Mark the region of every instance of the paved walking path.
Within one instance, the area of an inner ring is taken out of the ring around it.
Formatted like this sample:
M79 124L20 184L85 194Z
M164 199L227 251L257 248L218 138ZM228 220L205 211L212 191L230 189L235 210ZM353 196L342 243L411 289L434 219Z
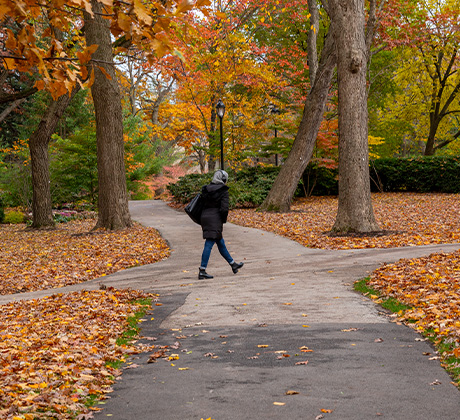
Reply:
M142 325L144 336L157 338L157 345L172 345L179 359L148 364L148 353L131 360L138 367L126 370L96 419L111 418L115 420L196 420L211 418L217 420L262 419L313 420L322 415L324 419L365 420L374 418L427 420L460 418L460 394L438 362L423 354L434 353L433 349L409 328L390 322L371 301L354 292L352 286L354 281L365 276L384 262L456 250L460 245L452 245L337 251L309 249L285 238L258 230L227 224L224 229L224 236L232 257L246 264L235 276L217 250L213 250L208 271L216 277L211 280L196 280L203 243L200 228L185 215L158 201L130 202L131 217L145 225L157 228L173 249L171 257L157 264L130 269L79 285L58 289L59 292L99 288L101 283L116 287L129 287L159 293L161 303ZM50 291L0 297L0 302L49 295ZM285 395L290 389L299 394ZM301 352L303 346L314 352Z

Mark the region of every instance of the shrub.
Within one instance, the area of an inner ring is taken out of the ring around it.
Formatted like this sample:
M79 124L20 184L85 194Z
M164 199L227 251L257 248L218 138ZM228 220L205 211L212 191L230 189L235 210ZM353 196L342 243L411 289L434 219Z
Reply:
M4 207L3 202L1 195L0 196L0 223L3 223L5 215L4 211Z
M392 158L380 159L370 162L371 187L374 191L397 192L402 192L406 191L415 192L431 192L454 193L460 193L460 184L459 180L460 168L460 157L456 156L421 156L413 158Z
M9 224L17 224L24 223L25 218L23 213L18 211L7 211L4 218L4 223Z
M230 204L230 208L241 207L257 207L262 203L269 191L279 171L279 168L269 167L255 167L253 168L246 168L237 172L229 171ZM201 191L202 186L210 183L213 175L211 172L207 174L190 174L179 178L177 182L167 186L175 201L184 204L189 202L197 193Z
M314 162L310 162L305 170L302 178L303 188L303 195L305 196L316 195L314 196L334 195L338 195L338 169L332 169L321 166Z
M64 210L66 209L58 211L53 211L53 218L56 223L66 223L75 219L77 215L77 212L72 210Z
M415 192L429 192L460 193L460 184L459 180L460 168L460 157L443 156L435 157L420 156L416 158L389 158L370 161L370 173L371 187L373 191L390 192L410 191ZM279 172L280 167L254 167L243 169L237 172L231 172L229 184L230 190L230 207L256 207L261 205L271 188L275 179ZM314 161L307 166L296 192L296 196L317 195L338 195L338 170L319 166ZM178 182L167 186L175 201L183 204L187 203L200 191L202 186L209 183L212 178L212 174L192 174L179 178Z
M179 178L177 182L167 185L167 188L173 196L175 201L184 204L188 203L197 193L201 191L202 186L210 183L212 179L212 174L211 173L207 174L190 174Z

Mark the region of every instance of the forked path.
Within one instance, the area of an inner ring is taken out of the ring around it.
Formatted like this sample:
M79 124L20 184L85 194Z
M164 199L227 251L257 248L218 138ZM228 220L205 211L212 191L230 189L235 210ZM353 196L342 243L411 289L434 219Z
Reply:
M224 227L224 236L232 257L246 264L236 276L214 248L207 271L215 276L212 280L198 280L197 275L203 243L200 229L184 213L175 211L160 201L130 202L131 217L143 224L157 228L173 249L171 257L157 264L130 269L96 280L57 291L99 288L101 283L116 287L129 287L159 293L161 303L142 325L144 336L157 338L156 344L173 346L168 350L179 357L172 360L159 359L156 363L146 363L150 355L144 354L132 360L135 368L126 370L95 419L110 417L115 420L196 420L211 418L215 420L317 419L364 420L375 418L424 420L460 418L460 394L438 361L426 355L435 351L409 328L391 322L372 302L353 291L353 282L367 275L382 263L459 249L459 245L453 245L337 251L310 249L288 239L255 229L228 224ZM47 291L1 297L0 302L44 296L53 291ZM294 395L286 395L286 391L296 391Z
M143 335L158 338L158 345L172 345L171 353L179 355L179 359L148 364L148 354L132 361L139 367L126 370L112 395L96 418L130 419L195 420L212 418L216 420L261 419L316 419L365 420L374 418L423 420L460 418L460 395L438 361L426 355L435 351L409 328L390 322L371 301L354 292L352 286L354 281L365 276L384 262L458 249L457 245L335 251L308 249L288 239L255 229L228 224L224 227L224 236L232 257L246 264L236 276L214 248L208 271L216 277L210 281L196 280L203 243L201 229L184 214L171 209L164 202L149 202L132 202L130 209L135 220L158 229L173 249L170 258L154 265L136 268L111 276L103 282L119 287L128 286L160 293L160 305L143 325ZM299 394L286 395L288 390Z

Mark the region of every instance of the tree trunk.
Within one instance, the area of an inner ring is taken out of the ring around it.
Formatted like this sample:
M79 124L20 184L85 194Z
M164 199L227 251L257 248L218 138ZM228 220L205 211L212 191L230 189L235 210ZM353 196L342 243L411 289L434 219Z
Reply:
M439 125L439 121L435 120L437 121L431 121L430 126L429 134L427 140L424 152L425 157L426 156L433 156L435 152L435 145L436 133Z
M338 54L337 69L338 76L339 140L339 197L337 218L331 231L338 233L357 232L370 232L380 230L374 217L370 191L370 184L368 154L368 125L366 79L367 52L365 38L365 25L364 0L332 0L329 4L331 9L332 21L337 23L336 41Z
M97 44L98 48L92 57L91 66L95 73L95 78L91 90L95 108L96 120L97 152L99 189L98 206L98 219L96 228L117 229L128 227L132 224L128 206L128 198L125 171L121 97L114 66L109 21L102 17L102 5L96 0L90 0L94 16L84 12L85 27L85 36L87 45ZM104 69L109 78L101 71L100 66Z
M260 207L261 210L286 212L290 210L290 206L299 181L312 155L320 125L322 121L327 97L331 83L337 58L334 38L333 34L334 30L333 24L331 24L319 64L314 84L307 97L301 122L294 142L292 148L275 181L268 195Z
M311 25L308 35L307 53L309 70L310 84L312 86L314 85L318 66L317 38L319 28L319 12L317 2L317 0L307 0L308 8L311 15L310 19Z
M51 137L54 132L61 117L70 103L72 98L80 88L78 84L70 94L63 95L56 100L52 100L40 122L37 129L31 136L29 140L29 146L31 158L32 186L33 190L32 207L33 222L31 227L36 229L45 228L54 228L54 222L52 212L52 204L50 188L49 160L48 147Z

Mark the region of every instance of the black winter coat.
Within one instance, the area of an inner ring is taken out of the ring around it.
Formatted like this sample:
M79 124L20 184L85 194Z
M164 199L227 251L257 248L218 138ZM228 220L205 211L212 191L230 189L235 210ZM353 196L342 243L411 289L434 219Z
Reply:
M203 238L217 240L222 239L223 223L226 223L229 209L229 198L228 187L224 184L211 184L207 185L202 188L202 194L204 201L204 208L201 217L201 224L203 232Z

